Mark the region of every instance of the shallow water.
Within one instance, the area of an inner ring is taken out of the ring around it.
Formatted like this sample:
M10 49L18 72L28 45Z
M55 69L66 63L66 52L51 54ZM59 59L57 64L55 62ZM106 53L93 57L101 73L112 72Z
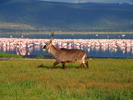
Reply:
M125 36L120 34L89 34L85 35L77 34L71 35L73 34L61 35L55 34L55 38L53 41L53 45L54 45L58 48L66 48L71 49L75 48L76 49L80 49L86 52L88 57L104 57L111 58L109 57L118 58L133 58L133 34L126 34ZM48 52L42 51L42 48L51 36L51 35L48 34L44 35L35 35L37 34L29 35L24 35L22 36L21 34L17 35L9 34L11 35L0 35L0 51L12 54L16 54L25 56L26 55L45 55L50 56ZM13 38L10 38L11 37ZM27 39L28 38L30 39ZM29 41L31 42L28 42Z

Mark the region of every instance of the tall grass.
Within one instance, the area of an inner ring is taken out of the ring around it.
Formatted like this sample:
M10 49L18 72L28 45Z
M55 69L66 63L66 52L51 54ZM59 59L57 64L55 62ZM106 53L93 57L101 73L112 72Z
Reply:
M60 64L56 66L55 65L55 69L51 70L52 65L54 62L54 60L45 60L23 61L19 60L5 61L0 61L0 94L0 98L4 100L7 99L11 99L15 100L17 99L21 100L26 99L30 99L34 100L39 99L43 100L46 99L62 99L64 100L71 99L75 100L80 99L89 100L87 99L97 100L95 99L102 100L132 100L133 98L133 59L91 59L93 60L88 60L90 65L89 69L81 69L78 64L67 64L66 66L66 70L62 69L62 65Z

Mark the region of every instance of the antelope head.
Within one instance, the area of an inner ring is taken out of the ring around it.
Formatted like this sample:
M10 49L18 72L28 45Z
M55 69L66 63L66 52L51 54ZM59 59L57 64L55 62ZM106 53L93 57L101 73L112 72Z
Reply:
M49 51L50 47L51 47L52 41L54 37L54 32L51 33L51 39L45 44L47 45L44 45L43 49L42 47L43 51Z

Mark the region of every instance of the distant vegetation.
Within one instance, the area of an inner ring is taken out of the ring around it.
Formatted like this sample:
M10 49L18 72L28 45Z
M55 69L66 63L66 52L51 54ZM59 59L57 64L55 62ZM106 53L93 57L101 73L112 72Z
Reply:
M82 31L97 32L127 32L133 31L133 5L125 4L98 4L93 3L79 4L75 4L56 2L51 2L31 0L1 0L0 3L0 33L10 31L31 31L35 30L40 31L67 31L78 31L78 32Z
M34 30L34 28L29 25L25 24L21 24L7 23L0 23L0 28L4 30L4 29L15 30Z
M14 54L9 54L2 52L0 52L0 58L24 58L22 56Z
M46 58L46 57L42 55L39 55L35 58L43 58L41 59L45 58Z

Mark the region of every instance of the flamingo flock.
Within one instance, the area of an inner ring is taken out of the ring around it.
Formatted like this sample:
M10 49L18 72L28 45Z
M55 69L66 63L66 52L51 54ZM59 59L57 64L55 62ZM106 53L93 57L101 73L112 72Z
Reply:
M92 51L97 51L97 52L101 50L101 51L105 52L106 51L113 52L117 52L118 48L123 53L127 52L128 53L130 53L130 51L133 55L133 39L54 39L52 42L52 44L58 48L62 48L75 49L80 49L85 51L86 52L90 53ZM0 51L7 52L17 51L16 52L16 54L19 55L30 55L33 51L34 48L34 51L40 51L43 46L50 40L48 39L31 39L15 38L0 38Z

